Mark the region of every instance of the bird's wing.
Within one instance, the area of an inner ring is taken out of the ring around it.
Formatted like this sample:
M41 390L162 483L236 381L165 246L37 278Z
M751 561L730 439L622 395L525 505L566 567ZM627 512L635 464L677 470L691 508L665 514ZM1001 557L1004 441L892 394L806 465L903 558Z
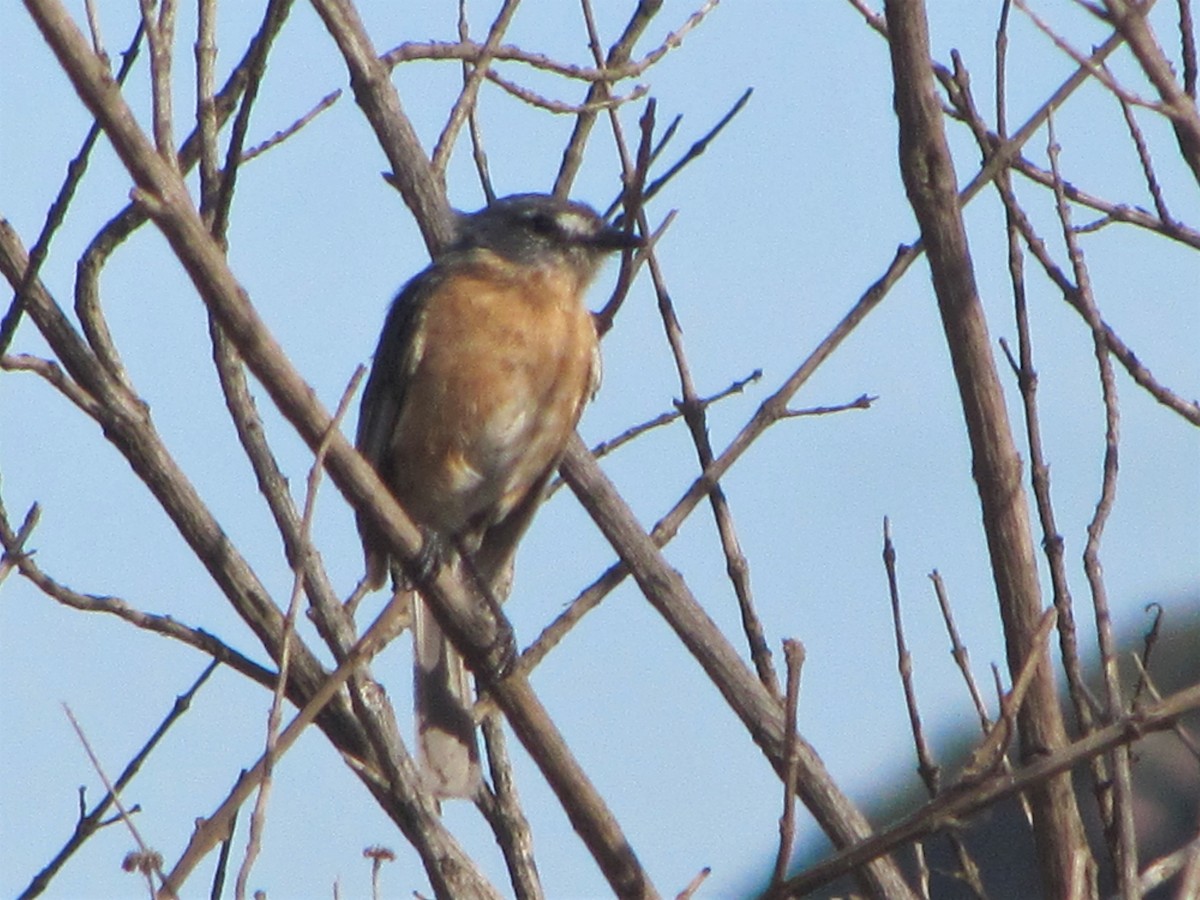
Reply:
M422 349L419 337L419 327L427 299L433 291L440 276L431 266L410 280L395 298L388 312L361 401L355 443L356 447L375 468L384 481L388 482L392 455L389 451L404 405L407 385L420 359ZM381 586L387 574L387 554L378 532L361 514L356 519L366 558L368 579L373 586Z

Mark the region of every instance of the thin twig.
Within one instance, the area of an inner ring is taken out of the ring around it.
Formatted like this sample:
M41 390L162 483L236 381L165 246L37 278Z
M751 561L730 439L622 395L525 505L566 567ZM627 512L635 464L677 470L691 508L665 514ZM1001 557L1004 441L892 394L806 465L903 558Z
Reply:
M156 149L160 157L170 166L176 166L175 146L173 137L172 68L176 0L163 0L158 6L159 16L155 17L155 0L140 0L141 12L150 52L152 103L152 123Z
M260 851L268 798L272 786L274 766L278 758L276 751L283 706L291 661L291 650L305 578L306 559L314 553L310 541L312 519L315 511L317 493L324 473L324 461L328 450L330 436L337 431L366 370L361 364L356 370L343 394L332 419L327 437L318 448L307 478L305 500L300 526L299 540L303 548L301 557L293 563L293 582L288 606L284 619L278 677L269 711L263 773L250 821L247 848L236 878L235 895L244 898L251 869Z
M469 63L464 63L464 80L463 86L452 108L447 122L438 138L431 160L434 171L443 178L457 136L468 117L475 109L479 88L488 74L493 55L517 10L520 0L504 0L504 4L494 18L487 37L476 58ZM467 36L465 3L460 3L460 38L465 40Z
M1095 61L1094 55L1088 56L1075 48L1034 11L1030 9L1024 0L1014 0L1015 5L1026 14L1035 27L1051 40L1061 51L1067 55L1079 66L1088 70L1089 74L1116 96L1130 104L1144 107L1162 113L1167 112L1163 105L1146 100L1122 87L1106 70L1103 66Z
M236 810L230 821L228 836L221 842L210 891L210 900L221 900L234 836L236 829L237 814Z
M845 403L797 409L786 408L780 415L781 419L821 416L852 410L861 410L870 409L872 405L879 397L863 394L854 400Z
M492 182L487 155L484 145L482 131L479 120L477 102L472 102L467 109L467 121L472 153L472 158L485 200L485 205L491 205L497 198ZM467 6L466 0L459 0L459 40L466 40L469 36L469 29L466 12ZM474 72L470 63L463 61L464 89L469 80L482 76L476 65Z
M0 543L4 548L4 560L15 565L20 574L50 598L64 605L87 612L103 612L112 614L140 628L173 638L196 648L240 673L269 688L275 686L275 675L203 630L182 624L172 617L149 614L135 608L118 597L82 594L64 586L47 575L39 568L30 554L22 552L18 534L12 530L2 501L0 501Z
M259 32L247 56L246 78L240 104L233 122L218 191L210 224L210 231L222 244L226 233L249 124L250 113L258 96L258 92L266 70L268 56L290 11L293 0L269 0Z
M982 731L986 736L991 728L991 722L972 671L967 649L960 639L944 583L939 573L935 569L930 575L943 619L951 641L952 655L962 674L979 717ZM950 825L944 831L958 860L959 870L958 875L970 889L976 898L984 900L987 896L978 867L958 829ZM1011 771L1011 764L1006 753L1001 761L1004 771ZM1023 794L1020 799L1028 814L1028 801ZM923 855L923 848L919 843L913 848Z
M1200 231L1176 220L1165 221L1143 209L1106 200L1080 188L1071 182L1064 182L1063 189L1068 199L1080 205L1090 207L1103 215L1102 222L1128 224L1160 234L1194 249L1200 249ZM1022 156L1013 161L1012 168L1028 179L1044 187L1053 188L1053 174Z
M751 86L745 90L720 120L703 136L698 140L663 174L646 186L644 197L647 201L659 192L688 165L703 154L724 128L739 114L749 101L754 90Z
M896 552L891 536L889 519L885 517L883 523L883 557L888 585L899 671L918 761L918 772L930 796L936 796L939 790L940 778L940 767L933 761L932 752L924 733L915 693L911 655L908 649L903 629L896 569Z
M291 568L302 562L306 569L305 586L310 600L312 621L336 658L340 659L354 641L354 624L348 611L344 610L317 554L309 552L307 542L301 538L301 515L292 497L289 483L267 441L264 426L251 393L242 361L228 338L211 316L209 326L213 350L213 358L222 392L239 441L251 465L259 488L282 540L285 558Z
M589 100L579 104L574 104L549 98L529 88L520 85L500 75L494 71L488 70L485 77L492 82L516 98L528 104L555 114L568 115L594 114L601 111L612 109L637 100L649 93L649 85L637 85L627 93L619 95L610 95L601 99Z
M32 372L43 379L90 418L98 420L101 414L101 409L96 399L63 371L62 367L55 361L25 354L0 356L0 370Z
M748 562L740 545L729 502L722 487L718 484L713 486L709 498L726 562L726 570L737 600L743 629L758 676L773 698L781 703L783 699L769 646L753 600ZM654 246L648 246L644 252L656 294L659 313L680 381L682 397L679 405L693 442L702 470L712 462L714 455L709 436L705 408L700 403L683 345L683 333ZM630 157L619 118L611 113L610 121L623 168L623 180L629 191L640 197L636 209L627 204L627 212L644 235L649 231L648 219L640 206L641 187L644 183L652 142L655 106L650 103L641 121L642 134L636 164ZM583 7L594 51L599 52L588 0L584 0Z
M601 82L612 83L641 75L664 57L668 52L681 46L685 37L718 5L719 0L706 0L678 29L669 33L659 45L640 59L615 65L606 64L595 67L580 66L560 61L545 54L528 51L515 45L498 45L490 49L462 34L457 42L434 41L420 42L415 41L405 42L382 54L380 60L391 67L407 62L421 60L458 60L473 66L482 66L488 60L519 63L571 79L594 83Z
M652 259L658 240L674 220L675 214L673 209L654 233L650 233L647 217L644 212L644 187L649 168L657 108L657 103L653 98L647 102L639 121L641 136L635 161L631 160L623 135L620 119L615 110L608 111L622 167L622 188L619 202L624 208L622 214L613 220L615 227L620 227L632 237L635 224L640 228L644 246L638 254L627 252L621 254L617 281L609 299L593 318L599 336L603 338L611 328L617 314L624 304L641 264Z
M393 630L393 620L400 611L396 604L389 603L347 655L344 661L332 672L279 734L274 746L276 760L283 756L337 693L358 667L380 650ZM205 855L228 835L233 817L261 782L266 768L265 753L251 768L244 770L229 794L214 813L200 820L184 852L164 881L164 890L173 891L183 884Z
M100 124L93 121L79 151L67 166L67 174L57 196L49 208L43 228L29 253L29 262L15 296L0 325L0 357L6 353L22 317L26 293L37 278L48 252L54 234L64 221L68 207L86 170L92 149L102 130ZM116 76L116 84L123 85L136 60L144 31L140 21L128 46L122 55L122 64ZM99 43L98 25L92 24L94 46ZM89 24L94 19L94 12L89 5Z
M647 432L669 424L681 418L683 414L678 407L670 411L662 413L646 421L630 427L612 438L607 439L592 446L589 450L596 459L601 459ZM762 369L756 369L748 375L733 382L724 389L706 397L700 398L695 402L707 409L714 404L734 395L742 393L747 385L759 381L762 376Z
M1117 95L1124 119L1135 147L1147 186L1160 220L1166 224L1174 221L1167 207L1161 184L1156 175L1148 146L1143 133L1135 117L1132 105L1121 96Z
M0 501L0 532L3 536L3 552L0 556L0 584L4 581L10 571L18 565L20 559L27 555L24 549L25 545L40 519L40 506L34 502L28 510L20 526L14 534L3 517L3 507Z
M44 868L38 872L20 895L20 900L28 900L41 894L69 858L94 834L111 821L104 818L109 809L113 804L114 794L110 791L86 813L83 808L82 788L80 802L80 816L70 837L62 848ZM218 664L214 659L201 673L189 688L182 694L177 696L171 709L153 733L125 767L113 785L119 793L140 770L146 759L176 721L188 710L195 695L215 670Z
M650 151L646 168L647 173L659 158L677 131L682 121L682 114L677 114L658 139ZM626 201L628 192L624 186L621 191L603 212L602 217L607 220L611 218L622 204ZM639 201L644 205L646 198L643 190ZM657 102L652 99L651 103Z
M1180 720L1171 727L1174 732L1186 750L1200 763L1200 737L1197 736ZM1149 673L1141 657L1137 654L1133 654L1132 658L1139 673L1139 678L1145 683L1145 689L1154 702L1160 702L1163 697Z
M504 857L516 900L540 900L544 895L533 849L532 830L520 802L507 749L507 742L501 717L493 710L483 715L481 723L493 790L477 792L476 804L489 823Z
M1200 833L1198 833L1185 844L1174 851L1152 862L1143 869L1139 877L1139 888L1142 894L1147 895L1188 868L1194 874L1200 867ZM1186 876L1180 879L1175 896L1176 900L1191 900L1199 895L1200 889L1200 873L1189 875L1193 882L1188 885Z
M637 254L623 253L617 280L610 298L592 317L598 334L603 339L611 329L616 315L625 302L634 280L643 263L649 259L649 253L655 248L662 237L675 221L677 210L671 210L655 230L642 236L644 242L641 250ZM622 203L627 199L628 191L623 191ZM637 202L640 209L641 203L640 198Z
M584 149L598 112L588 105L608 97L609 89L608 81L597 81L590 84L572 133L563 152L562 159L552 192L555 196L564 197L568 195L582 162ZM603 60L603 68L610 69L628 62L634 47L644 31L661 8L661 4L651 3L637 3L621 35L611 47Z
M112 803L117 809L122 820L139 848L143 859L156 858L161 863L161 857L151 851L132 820L129 810L121 801L119 788L109 778L89 742L84 731L69 706L64 702L63 708L93 767L104 784ZM160 864L154 864L153 870L165 887L165 879ZM168 896L174 896L173 892L169 892Z
M1031 647L1022 667L1013 683L1012 689L1006 693L1001 689L999 669L994 666L993 671L1000 700L1000 715L981 743L973 752L969 761L963 768L956 780L957 785L972 783L982 775L1002 770L1007 746L1017 732L1017 717L1024 703L1038 666L1045 660L1048 654L1047 639L1055 624L1057 612L1052 606L1044 612L1031 639Z
M268 138L243 152L240 162L245 163L253 159L285 141L294 135L318 116L333 105L342 95L342 90L338 88L326 95L306 113L286 128L276 131Z
M1133 351L1107 323L1102 321L1106 341L1109 348L1133 380L1164 406L1178 414L1194 425L1200 426L1200 402L1185 400L1158 381ZM1023 212L1014 204L1005 206L1011 211L1013 224L1019 230L1028 249L1037 260L1047 275L1059 288L1064 298L1081 316L1085 316L1085 310L1078 296L1078 288L1049 256L1044 244ZM1021 172L1052 188L1055 183L1052 172L1041 173L1035 169L1027 169L1025 163L1019 161L1016 165ZM1065 196L1074 200L1079 194L1060 181ZM1200 234L1196 234L1195 246L1200 249ZM1190 238L1186 243L1193 244Z
M867 25L871 27L875 32L885 38L888 36L886 20L882 14L870 9L863 0L848 0L851 6L857 10L864 19Z
M704 866L682 891L677 894L675 900L691 900L699 889L711 874L711 867Z
M970 665L969 652L961 640L953 616L943 579L938 571L934 570L929 576L933 584L939 606L951 643L952 656L961 673L980 721L981 728L985 733L990 729L992 722Z
M1057 212L1073 269L1083 315L1091 329L1105 412L1105 448L1100 496L1087 530L1088 535L1083 555L1084 568L1091 592L1102 662L1106 692L1106 713L1109 721L1115 720L1124 710L1118 670L1118 656L1100 558L1100 546L1106 524L1114 504L1117 484L1119 445L1119 406L1112 363L1103 323L1094 301L1084 255L1071 225L1069 207L1060 185L1055 190ZM1113 801L1110 839L1117 879L1123 896L1135 898L1137 887L1137 837L1134 820L1134 799L1128 747L1114 749L1111 760L1114 772ZM1049 162L1057 184L1061 183L1059 164L1060 149L1055 136L1054 119L1048 119Z
M1146 688L1148 678L1147 671L1150 665L1151 656L1158 642L1165 613L1161 604L1153 602L1146 606L1145 612L1153 612L1152 624L1143 637L1143 647L1140 656L1134 654L1138 662L1139 676L1132 693L1130 704L1131 708L1135 708L1141 701L1142 695Z
M801 641L789 638L784 640L783 645L787 674L785 703L785 751L786 771L783 779L784 787L783 809L779 821L780 841L772 878L773 885L782 882L787 875L795 838L795 791L799 768L796 740L797 736L797 712L801 674L805 658L805 648Z
M92 41L93 52L104 61L106 67L111 67L111 62L107 53L102 35L98 13L95 7L95 0L85 0L85 13L89 31Z
M215 64L218 50L216 43L216 0L198 0L197 38L194 50L196 63L197 129L200 139L200 209L210 224L219 186L217 176L217 117L214 97L215 85Z
M1173 63L1167 57L1151 28L1147 18L1152 4L1148 0L1135 4L1105 0L1103 9L1088 7L1092 12L1104 21L1112 24L1127 43L1147 80L1153 85L1161 101L1156 108L1168 118L1174 131L1180 156L1190 169L1194 178L1200 180L1200 113L1194 100L1178 82Z
M589 589L576 597L539 635L522 653L517 664L524 671L532 671L569 632L600 599ZM670 412L665 412L647 421L631 427L615 437L594 445L589 452L599 460L648 431L673 422L682 417L682 413L678 408ZM698 401L706 407L742 391L747 384L758 381L762 374L762 370L756 370L744 378L734 382L723 390ZM559 489L564 483L560 475L551 484L547 490L551 493Z
M1177 0L1177 5L1179 12L1179 28L1184 76L1184 92L1195 101L1197 95L1197 76L1198 72L1197 55L1197 44L1195 34L1195 24L1191 9L1191 0Z
M371 860L372 867L371 872L372 900L380 900L381 896L380 889L380 877L383 863L395 861L395 853L390 848L380 845L367 846L363 851L363 857Z

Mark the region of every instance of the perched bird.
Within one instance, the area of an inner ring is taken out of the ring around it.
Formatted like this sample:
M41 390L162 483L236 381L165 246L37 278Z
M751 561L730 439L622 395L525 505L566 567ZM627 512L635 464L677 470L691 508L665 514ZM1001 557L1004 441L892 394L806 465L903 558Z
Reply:
M610 226L589 206L536 193L501 198L478 212L460 217L457 240L399 292L387 316L361 403L356 444L425 536L424 559L459 566L470 585L476 576L498 600L508 595L514 552L588 400L600 381L597 335L583 296L607 254L641 244L635 236ZM440 797L473 795L481 780L470 687L463 663L419 598L414 604L414 674L419 756L425 783ZM362 516L358 518L369 587L382 587L390 571L398 586L404 580L376 529Z

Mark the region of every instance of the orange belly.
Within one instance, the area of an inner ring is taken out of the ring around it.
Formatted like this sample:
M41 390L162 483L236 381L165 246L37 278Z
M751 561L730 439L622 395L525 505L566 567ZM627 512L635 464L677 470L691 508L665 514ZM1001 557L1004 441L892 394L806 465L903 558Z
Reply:
M467 274L458 274L436 291L422 314L421 342L392 444L393 492L419 524L447 536L489 526L504 519L548 469L555 465L592 389L597 339L590 315L579 298L579 285L541 270L517 279L507 267L483 264Z

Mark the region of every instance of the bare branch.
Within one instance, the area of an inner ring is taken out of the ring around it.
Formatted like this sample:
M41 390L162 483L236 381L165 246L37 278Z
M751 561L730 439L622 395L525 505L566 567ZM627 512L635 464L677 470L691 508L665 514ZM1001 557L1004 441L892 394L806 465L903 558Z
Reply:
M702 868L687 886L680 893L676 895L676 900L691 900L691 899L711 874L711 868L706 866Z
M482 791L477 795L476 804L487 820L503 853L517 900L540 900L544 895L533 851L532 829L521 807L507 750L507 742L501 720L493 711L482 716L482 724L488 761L495 792Z
M47 865L36 875L20 895L21 900L29 900L42 894L50 882L68 860L87 840L107 823L104 817L113 804L115 795L110 791L88 811L84 811L81 798L80 817L71 836L63 847ZM123 790L140 770L144 762L172 726L190 707L191 700L216 669L218 663L215 659L201 673L189 688L184 693L177 696L171 709L151 736L125 767L112 785L117 791Z
M662 413L644 422L634 425L617 435L592 446L589 451L597 459L601 459L649 431L669 424L681 418L683 414L678 407L674 410ZM742 393L747 385L759 381L762 376L762 369L756 369L748 375L735 381L717 393L699 399L695 402L706 409L714 404L734 395Z
M784 789L783 810L779 822L780 842L772 878L773 885L782 882L786 876L790 861L795 837L794 804L799 765L796 743L797 739L796 725L800 680L805 657L804 645L797 639L785 639L783 647L787 670L785 705L785 746L784 753L786 765L783 781Z
M963 820L1005 798L1034 787L1120 745L1125 745L1149 733L1167 728L1185 714L1200 707L1200 685L1195 685L1141 711L1133 713L1010 774L994 774L967 789L948 791L879 834L819 864L764 895L764 900L787 897L801 897L861 866L867 861L932 833L947 821Z
M1181 900L1195 895L1200 886L1197 873L1200 869L1200 832L1191 840L1173 852L1150 863L1140 874L1138 888L1141 893L1148 894L1186 869L1187 873L1182 877L1175 896Z
M277 745L279 728L295 633L295 624L305 579L305 560L315 553L310 544L311 525L329 441L328 433L318 448L307 478L305 502L300 525L299 540L303 547L302 557L293 563L293 583L284 623L278 678L268 715L267 730L263 759L263 773L250 821L247 847L243 861L236 876L235 891L237 896L244 897L252 865L260 852L263 831L265 826L266 808L273 780L273 769L279 757ZM349 407L350 402L366 370L360 365L345 390L330 425L329 435L337 430Z
M1168 210L1162 188L1155 172L1149 149L1143 133L1135 117L1132 105L1118 95L1118 99L1131 138L1135 146L1149 192L1153 201L1160 220L1164 223L1173 223L1173 219Z
M83 594L66 587L45 574L36 564L31 554L24 552L23 546L36 520L35 505L17 533L13 531L2 501L0 499L0 544L4 548L3 566L13 566L28 580L51 599L81 611L106 613L114 615L140 628L173 638L199 650L268 688L275 686L274 674L231 648L212 635L200 629L187 626L168 616L153 615L137 610L125 601L115 597Z
M78 153L68 165L66 178L49 210L42 230L29 253L29 262L9 309L0 323L0 356L6 354L21 318L25 302L24 296L37 277L48 253L52 237L63 221L75 191L86 170L92 149L101 132L100 124L93 121ZM122 86L133 66L143 34L143 26L139 23L127 49L123 54L122 65L116 77L117 84ZM94 13L89 3L89 20L97 55L101 56L102 46ZM103 55L104 65L108 67L107 56Z
M972 453L972 464L1005 634L1009 668L1014 677L1037 647L1032 643L1042 606L1025 493L1021 481L1021 462L1014 443L968 249L954 171L929 63L929 34L922 0L888 0L886 7L899 133L901 175L925 242L936 296L958 387ZM1071 896L1079 857L1089 851L1069 777L1040 784L1031 795L1043 885L1050 896ZM1022 758L1028 760L1066 745L1067 739L1050 666L1042 662L1020 715Z
M477 67L483 66L490 60L522 63L534 68L579 81L612 83L641 75L664 57L667 53L681 45L686 35L696 27L710 11L718 5L719 0L706 0L679 29L668 34L660 45L641 59L616 65L603 65L595 68L564 63L545 54L528 51L514 45L498 45L492 48L461 35L458 42L429 41L425 42L407 41L382 54L381 60L390 66L417 60L458 60Z
M342 54L349 70L356 101L362 109L392 167L390 177L414 215L428 248L435 253L453 240L453 219L442 183L422 149L410 122L403 110L398 93L390 78L390 67L380 59L353 4L347 0L313 0L313 5Z
M1191 169L1194 177L1200 182L1200 115L1195 100L1176 79L1173 68L1154 35L1147 19L1149 3L1129 3L1124 0L1104 0L1105 20L1111 23L1127 42L1143 71L1158 92L1160 101L1157 108L1169 118L1174 129L1181 156Z
M688 590L679 573L665 562L653 539L642 531L631 511L576 436L568 446L561 468L564 478L637 581L645 597L666 620L728 702L778 774L785 774L783 708L742 660ZM870 832L869 823L830 778L819 756L807 742L798 738L796 745L800 769L796 784L799 796L837 846L848 846L864 839ZM893 861L882 860L864 870L862 877L875 890L887 897L906 898L912 894Z
M434 171L443 177L458 133L470 114L474 112L478 92L483 80L488 74L493 55L518 7L520 0L506 0L493 21L487 39L470 66L464 66L464 84L436 144L431 160ZM460 26L464 32L461 36L466 39L465 3L460 8Z
M896 551L891 539L889 520L885 516L883 527L884 542L883 557L888 584L899 672L918 761L918 771L930 796L936 796L939 790L940 778L940 768L933 760L932 753L924 733L914 687L911 655L908 649L902 624L900 600L896 571Z
M37 374L90 418L97 419L102 412L94 397L72 380L57 363L51 360L24 354L10 355L0 356L0 370L9 371L25 371Z
M274 132L272 136L244 152L240 161L244 163L253 159L285 141L294 135L335 103L342 95L341 89L335 89L320 100L306 113L286 128Z
M277 757L283 755L345 683L358 665L367 661L380 650L393 630L393 618L400 612L399 605L393 602L387 606L334 672L322 683L278 737L273 751ZM233 816L262 780L268 767L268 754L264 753L252 767L244 771L225 801L210 816L200 819L185 851L164 881L164 891L174 894L203 858L229 834ZM431 817L436 818L436 813L430 808Z
M601 111L610 110L641 98L649 92L649 87L645 85L638 85L624 95L611 95L600 99L587 101L581 104L573 104L548 98L528 88L522 86L492 71L488 71L486 78L494 83L516 98L533 106L555 114L572 115L594 114Z
M1184 92L1194 101L1197 96L1197 76L1198 72L1197 57L1197 47L1195 33L1195 24L1191 7L1191 0L1178 0L1179 18L1179 27L1184 74Z
M116 806L122 820L137 844L144 860L153 860L152 871L158 876L160 883L165 883L161 865L161 855L152 853L140 834L131 817L129 809L121 801L118 787L109 778L89 742L84 731L68 705L64 703L63 708L77 736L94 768L104 785L113 805ZM163 889L166 897L175 897L174 893Z
M2 500L0 500L0 536L3 540L3 552L0 556L0 583L2 583L12 569L18 566L20 560L28 555L24 549L40 518L40 506L36 502L28 510L20 526L14 534L12 530L3 507Z
M173 133L172 77L174 29L176 0L162 0L157 18L154 14L155 0L139 0L142 16L142 21L150 51L153 132L157 151L168 165L174 165L176 160Z
M605 99L608 95L608 85L601 80L590 85L574 130L563 153L562 160L552 193L561 197L568 195L582 161L583 151L598 113L588 105ZM661 3L638 3L622 34L609 50L603 61L605 69L609 69L629 61L634 46L661 7Z
M951 642L952 655L962 675L969 692L982 728L985 734L991 725L991 719L988 713L976 680L971 669L969 654L966 647L962 644L954 620L943 580L939 572L935 570L929 576L934 586L936 596Z
M1074 272L1082 314L1091 328L1105 411L1105 448L1101 492L1093 517L1087 528L1088 537L1083 554L1085 573L1090 587L1102 659L1106 692L1106 713L1110 721L1118 717L1124 708L1119 680L1117 652L1106 588L1102 573L1099 552L1104 529L1114 504L1117 481L1119 436L1119 409L1114 374L1104 327L1092 295L1090 279L1081 247L1070 223L1070 211L1060 186L1055 188L1056 206ZM1111 762L1114 773L1112 816L1109 833L1118 883L1123 896L1137 896L1137 851L1131 766L1128 748L1115 748ZM1052 117L1048 123L1049 159L1056 183L1060 182L1057 144Z
M749 567L736 532L729 503L720 484L714 485L709 497L726 561L726 569L737 599L743 628L759 678L774 699L782 703L782 694L762 625L753 601L749 577ZM713 451L709 437L704 406L700 404L683 346L682 330L654 248L650 245L645 252L656 294L660 316L680 381L682 396L680 408L692 438L701 468L706 468L713 460ZM640 192L648 168L653 129L653 104L642 121L643 133L636 166L631 162L619 121L615 116L610 117L625 173L624 182ZM636 210L638 227L643 235L649 232L649 225L643 209Z

